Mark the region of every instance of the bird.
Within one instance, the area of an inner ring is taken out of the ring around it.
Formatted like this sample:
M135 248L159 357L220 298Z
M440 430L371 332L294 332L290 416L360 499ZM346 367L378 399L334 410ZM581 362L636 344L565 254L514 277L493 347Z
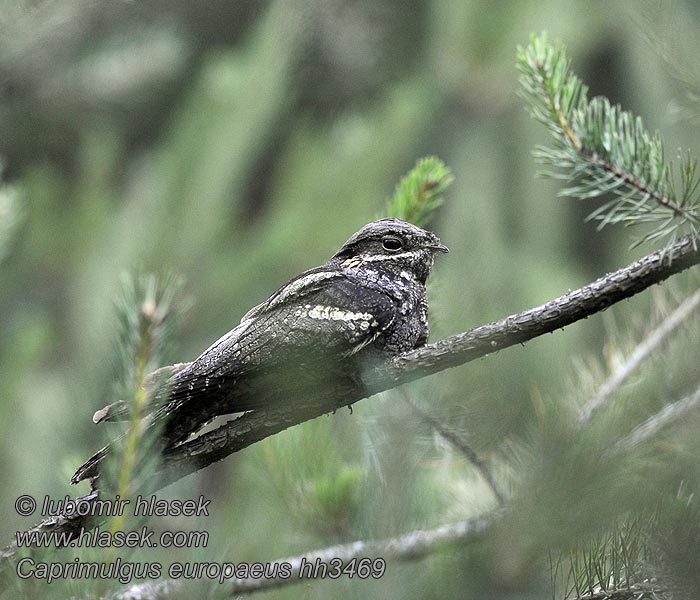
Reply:
M325 264L305 271L282 286L266 300L246 312L239 324L212 344L193 361L175 369L163 386L164 397L153 400L157 407L149 417L149 426L159 424L161 449L166 450L180 444L217 416L263 409L281 401L291 401L313 387L334 385L338 378L356 378L375 361L383 360L425 345L429 335L426 283L437 253L448 253L448 249L434 233L398 218L384 218L368 223L353 234ZM106 446L83 464L72 477L71 483L98 476L98 465L110 450Z

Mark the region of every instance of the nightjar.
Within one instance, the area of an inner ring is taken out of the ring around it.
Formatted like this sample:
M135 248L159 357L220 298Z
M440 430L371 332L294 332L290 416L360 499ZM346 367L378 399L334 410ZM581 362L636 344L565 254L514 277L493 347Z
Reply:
M171 376L164 387L167 397L154 400L159 407L148 419L162 425L161 438L164 449L180 443L215 416L264 408L278 402L295 400L312 387L333 385L340 378L360 378L362 369L371 367L372 361L406 352L426 343L429 331L425 284L433 265L435 253L449 251L433 233L396 218L387 218L369 223L353 234L326 264L304 272L283 286L269 298L245 314L239 324L213 344L196 359ZM96 465L109 451L105 448L92 457L73 476L72 483L96 475Z

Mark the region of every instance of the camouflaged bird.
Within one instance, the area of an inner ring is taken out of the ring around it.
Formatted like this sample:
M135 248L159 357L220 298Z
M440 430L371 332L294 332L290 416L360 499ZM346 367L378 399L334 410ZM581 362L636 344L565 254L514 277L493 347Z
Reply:
M197 358L169 378L166 384L167 396L150 418L153 423L163 423L161 438L165 449L181 442L215 416L263 408L279 401L292 402L313 387L333 385L337 378L358 377L362 368L370 368L372 360L394 356L426 344L429 331L425 284L432 267L435 253L449 251L433 233L396 218L385 218L368 224L355 233L326 264L304 272L283 286L268 299L245 314L239 325L219 339ZM72 483L96 475L96 465L108 451L107 447L88 460L73 476Z

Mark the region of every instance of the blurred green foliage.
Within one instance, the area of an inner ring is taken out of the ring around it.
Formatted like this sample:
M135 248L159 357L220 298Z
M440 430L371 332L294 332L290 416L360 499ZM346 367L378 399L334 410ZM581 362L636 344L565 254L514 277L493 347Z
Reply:
M626 231L600 231L583 219L592 206L557 199L558 183L537 179L530 149L547 139L518 99L515 51L535 31L547 30L568 47L575 69L592 90L642 115L652 130L662 128L668 147L696 147L697 123L684 118L700 112L667 65L683 66L693 53L676 51L679 40L697 53L698 13L693 2L643 2L391 0L144 2L93 0L3 0L0 17L0 154L4 167L0 203L0 457L4 484L0 490L1 540L39 520L15 514L14 501L22 493L60 498L85 491L68 488L70 473L114 431L91 423L92 412L114 400L116 304L124 272L178 273L193 307L162 359L166 363L189 360L237 323L242 315L298 272L324 262L351 233L383 211L395 185L420 156L439 155L455 176L430 224L452 252L437 264L429 292L433 340L532 307L633 260ZM698 321L693 321L621 391L614 408L584 432L572 429L572 417L606 375L698 280L691 274L559 333L411 385L411 392L423 408L458 431L507 485L514 500L511 513L484 542L447 550L415 563L389 564L381 581L328 581L265 593L269 598L531 598L551 597L549 553L568 552L581 538L611 531L621 515L651 510L685 480L689 495L698 487L696 418L649 444L606 463L604 450L639 422L697 386ZM121 552L123 560L264 562L334 543L393 535L466 517L493 508L493 497L470 463L390 393L280 433L171 487L158 497L211 497L210 517L150 519L152 528L209 530L207 548ZM690 572L692 544L673 544L671 525L649 535L681 579ZM95 589L90 580L9 590L4 597L83 596ZM694 519L689 503L667 509L660 521L671 524ZM68 548L55 555L68 562L81 552Z

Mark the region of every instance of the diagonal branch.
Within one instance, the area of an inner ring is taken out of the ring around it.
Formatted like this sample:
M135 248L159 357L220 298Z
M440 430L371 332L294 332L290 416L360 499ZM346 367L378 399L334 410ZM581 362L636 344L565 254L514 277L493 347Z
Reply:
M292 557L277 562L286 562L292 564L290 581L305 581L304 574L301 570L304 563L321 563L328 564L334 559L340 559L344 564L354 559L366 558L388 560L415 560L441 549L448 545L468 542L480 536L502 516L502 510L482 516L476 516L459 522L441 525L433 529L413 531L397 537L376 541L358 541L334 546L306 553L300 556ZM232 592L236 594L247 593L283 585L287 582L283 579L271 579L238 578L233 581Z
M292 426L352 404L363 398L476 359L556 330L604 310L700 262L700 246L689 235L664 250L652 253L579 289L570 292L545 304L425 346L389 361L368 372L364 381L352 385L346 382L336 388L321 390L315 395L285 403L263 411L252 411L170 451L165 457L159 471L149 481L143 493L152 493L231 454ZM55 517L35 526L36 531L70 530L78 537L81 527L96 525L84 519ZM16 553L16 547L10 546L0 552L0 572Z
M616 369L600 387L596 395L587 401L581 410L577 423L578 428L585 426L591 419L611 398L620 387L639 367L651 355L700 307L700 289L691 296L687 298L677 307L675 311L650 333L634 350L620 367Z
M373 570L374 575L368 570L367 575L371 578L381 578L387 560L405 561L418 559L437 551L449 545L464 544L479 537L492 525L498 521L502 510L485 516L477 516L458 522L441 525L432 529L414 531L392 538L373 541L360 540L311 551L304 554L267 563L265 570L278 575L269 577L232 578L229 590L232 595L246 594L312 580L319 577L321 573L337 570L353 560L373 562L377 570ZM110 596L110 600L153 600L170 597L182 585L177 581L165 580L160 582L135 585L120 593Z
M431 427L442 437L453 445L478 470L483 478L490 488L493 495L501 507L505 504L506 498L504 493L495 479L485 460L482 459L477 452L462 439L461 436L424 410L416 404L406 388L401 388L403 400L420 419Z
M368 372L362 385L344 385L334 389L320 390L316 395L261 411L250 412L168 452L154 484L161 487L289 427L352 404L363 398L417 379L460 365L564 327L601 311L700 262L700 249L689 235L666 249L651 254L582 288L570 292L545 304L448 338L402 355Z
M700 387L695 392L683 398L665 406L659 411L647 419L635 428L630 434L619 440L612 446L606 454L609 456L613 456L621 452L631 450L647 440L652 438L666 427L671 424L678 421L692 411L696 411L700 405Z

